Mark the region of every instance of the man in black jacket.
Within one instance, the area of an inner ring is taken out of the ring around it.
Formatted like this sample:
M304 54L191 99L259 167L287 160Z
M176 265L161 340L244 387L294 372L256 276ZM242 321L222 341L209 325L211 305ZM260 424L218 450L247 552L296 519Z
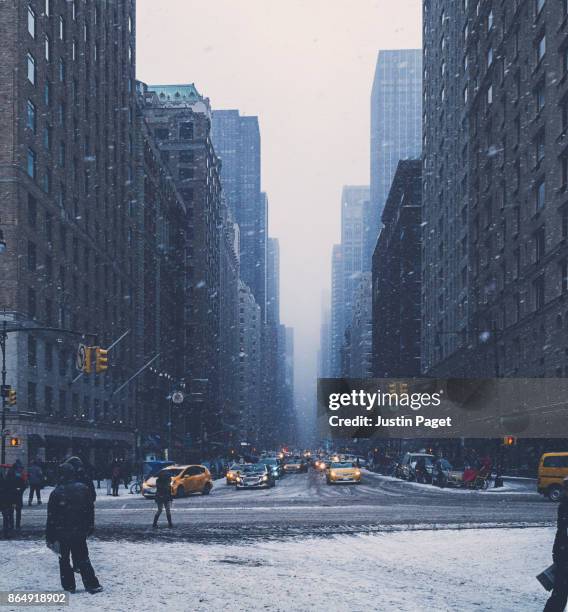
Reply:
M86 538L94 531L94 501L91 493L87 485L76 480L77 475L72 465L67 462L59 467L59 484L50 495L48 506L46 533L46 539L48 543L59 543L60 551L60 576L63 589L73 593L76 587L73 568L70 563L70 554L73 559L73 564L79 571L86 590L90 593L99 593L102 589L90 561Z
M96 492L92 478L85 466L83 462L78 456L73 456L65 460L65 463L70 464L73 468L75 472L75 480L84 484L88 487L90 494L94 503L96 499Z
M555 584L551 595L544 609L544 612L561 612L565 609L568 599L568 477L563 482L563 495L558 508L557 531L553 547L553 561L555 565Z

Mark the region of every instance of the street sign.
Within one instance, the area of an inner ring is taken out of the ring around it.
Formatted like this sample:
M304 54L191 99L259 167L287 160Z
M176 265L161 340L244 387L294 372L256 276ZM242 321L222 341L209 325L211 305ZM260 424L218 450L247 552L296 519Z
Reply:
M181 404L184 400L184 394L180 391L174 391L172 395L172 400L174 404Z
M76 356L76 369L81 372L84 372L87 356L87 347L83 344L79 344Z

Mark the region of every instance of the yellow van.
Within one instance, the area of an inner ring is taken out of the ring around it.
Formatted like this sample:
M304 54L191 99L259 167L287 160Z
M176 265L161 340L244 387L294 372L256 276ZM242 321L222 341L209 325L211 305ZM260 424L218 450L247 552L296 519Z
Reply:
M559 501L562 495L563 480L568 476L568 452L552 452L543 454L540 460L538 468L538 477L537 488L539 493L543 495L547 495L551 501Z

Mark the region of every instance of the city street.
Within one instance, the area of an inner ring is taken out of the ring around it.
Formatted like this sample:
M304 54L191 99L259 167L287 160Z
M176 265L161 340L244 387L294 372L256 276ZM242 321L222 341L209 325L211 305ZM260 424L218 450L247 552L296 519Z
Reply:
M172 512L175 526L171 531L162 523L157 531L150 526L155 506L153 501L128 493L123 487L118 498L107 496L104 488L99 489L96 507L96 538L104 540L141 540L156 539L197 542L220 542L283 538L291 536L360 533L412 529L484 527L549 526L554 523L557 506L536 493L534 481L527 479L506 479L504 488L484 491L467 491L459 489L444 489L402 481L365 471L362 485L327 485L322 475L311 470L306 474L289 475L280 480L274 489L237 491L234 487L226 485L224 479L217 480L210 496L197 495L174 501ZM22 538L34 538L42 535L47 507L45 503L41 506L24 507ZM47 501L47 489L43 497Z

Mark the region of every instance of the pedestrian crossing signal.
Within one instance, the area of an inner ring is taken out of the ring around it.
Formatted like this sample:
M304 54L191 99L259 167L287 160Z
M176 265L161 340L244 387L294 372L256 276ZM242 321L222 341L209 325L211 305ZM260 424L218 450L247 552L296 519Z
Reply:
M8 391L7 398L7 402L9 406L13 406L17 404L17 396L16 389L12 388L11 387Z
M11 447L20 447L21 445L21 439L18 437L14 436L10 438L9 445Z
M512 436L506 436L508 437L504 437L503 442L504 445L507 446L512 446L516 444L516 438Z

